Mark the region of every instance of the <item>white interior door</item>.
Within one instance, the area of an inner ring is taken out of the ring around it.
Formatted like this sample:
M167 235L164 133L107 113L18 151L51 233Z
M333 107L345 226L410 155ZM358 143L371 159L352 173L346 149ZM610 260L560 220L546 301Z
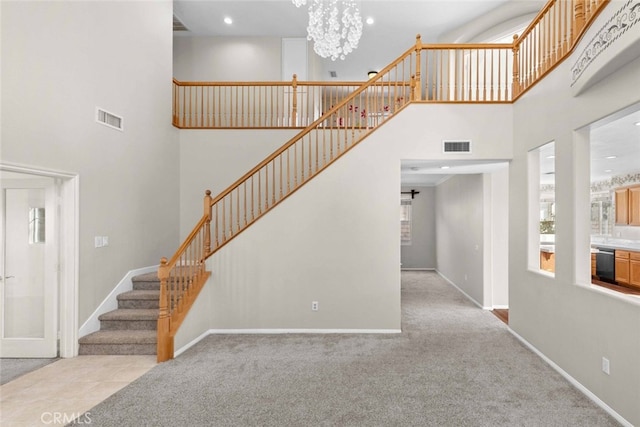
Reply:
M55 181L51 178L33 177L23 174L24 179L3 179L0 212L1 245L0 252L0 357L57 357L57 263Z

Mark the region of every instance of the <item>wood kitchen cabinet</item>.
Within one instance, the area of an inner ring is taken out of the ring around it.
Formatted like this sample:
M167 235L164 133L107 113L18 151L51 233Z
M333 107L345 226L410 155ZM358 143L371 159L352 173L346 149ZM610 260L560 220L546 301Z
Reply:
M630 251L615 250L615 281L622 284L630 284Z
M628 205L629 225L640 226L640 186L636 186L628 189L629 190L628 199Z
M615 225L628 225L629 221L629 188L620 188L615 190Z
M552 252L540 251L540 269L546 271L551 272L555 272L555 254Z
M634 287L640 289L640 252L630 252L629 267L629 284Z
M629 187L615 189L615 225L627 225L640 226L640 185Z

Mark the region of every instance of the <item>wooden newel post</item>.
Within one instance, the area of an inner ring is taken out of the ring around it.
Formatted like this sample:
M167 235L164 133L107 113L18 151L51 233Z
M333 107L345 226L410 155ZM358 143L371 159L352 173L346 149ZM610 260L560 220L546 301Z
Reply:
M167 260L164 256L161 260L158 272L158 277L160 280L159 314L157 326L157 360L159 363L173 358L173 339L170 334L169 292L168 288L169 268L167 265Z
M422 95L421 72L421 55L422 47L421 36L419 33L416 37L416 45L415 49L416 53L416 66L415 81L415 85L413 93L413 100L418 101L422 101Z
M297 122L297 75L293 73L292 86L292 100L291 123L291 127L295 127Z
M212 217L212 210L211 203L212 199L210 190L206 190L204 200L204 216L207 218L205 224L204 248L203 261L211 251L211 234L210 225Z
M519 46L517 43L518 36L516 33L513 37L513 70L512 93L512 100L520 93L520 84L519 61Z

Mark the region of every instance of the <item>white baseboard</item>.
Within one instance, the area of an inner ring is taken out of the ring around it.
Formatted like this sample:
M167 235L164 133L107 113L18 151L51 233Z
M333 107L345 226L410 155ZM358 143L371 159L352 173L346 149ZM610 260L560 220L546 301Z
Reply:
M437 273L446 281L460 292L468 299L473 303L480 308L484 310L491 310L494 308L492 307L486 307L481 304L478 302L459 287L453 282L440 272L441 271L436 270Z
M174 351L174 357L178 356L190 348L209 335L241 335L258 334L262 335L273 334L398 334L402 332L400 329L210 329L183 346L179 349Z
M491 308L494 309L507 309L510 307L507 305L495 305Z
M133 289L132 278L138 275L157 271L158 267L157 265L132 270L127 273L80 328L78 334L79 338L100 330L100 325L99 316L107 312L117 309L117 296L121 293L129 291Z
M632 427L634 426L593 393L555 363L530 343L510 328L508 328L509 332L525 345L528 348L566 379L581 392L613 417L625 427Z
M401 268L401 271L434 271L437 269L433 268L428 268L424 267L426 268Z

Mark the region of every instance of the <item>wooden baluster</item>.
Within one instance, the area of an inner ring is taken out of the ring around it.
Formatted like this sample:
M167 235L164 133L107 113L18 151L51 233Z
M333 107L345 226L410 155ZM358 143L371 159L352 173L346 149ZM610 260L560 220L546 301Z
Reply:
M255 214L254 210L255 204L254 185L254 178L255 174L251 176L251 220L252 222L255 218Z
M275 195L276 193L276 184L275 159L271 162L272 166L272 205L275 205L276 201Z
M226 197L222 197L222 204L221 208L222 214L222 225L221 223L222 229L222 239L223 243L226 242L226 216L225 201Z
M291 122L290 127L295 127L297 123L297 75L293 73L292 86L292 101Z
M244 214L244 226L246 227L248 222L247 215L247 181L246 181L243 183L244 187L244 210L243 208Z
M215 246L216 250L218 248L220 244L219 239L219 212L218 210L219 202L215 204L215 227L214 231L215 239Z
M160 280L159 314L157 324L157 362L163 362L173 358L173 341L170 335L170 321L168 296L168 286L169 268L167 265L167 260L164 256L160 262L160 266L158 270L158 276Z
M205 232L204 241L204 253L206 257L211 251L211 242L210 225L212 217L212 212L211 203L212 199L210 190L206 190L204 200L204 214L207 218L205 223L205 227L204 234Z
M262 201L261 194L262 190L261 181L261 170L258 170L257 175L258 173L258 216L260 216L262 212Z
M228 193L229 195L229 235L230 239L234 235L233 228L233 191L232 191Z
M240 187L236 187L235 191L236 193L236 232L239 232L241 228L240 223Z
M279 199L281 200L283 197L283 161L284 153L279 156L280 165L279 166Z
M574 8L573 12L574 12L573 20L572 35L572 42L576 41L579 34L583 28L585 23L584 10L584 0L573 0Z
M415 49L416 53L416 68L415 73L416 85L414 89L415 93L413 99L416 100L422 100L422 95L421 72L421 55L422 47L421 36L419 33L416 37L416 45Z
M513 43L513 72L512 91L512 95L514 99L520 92L519 71L519 46L516 42L518 38L517 33L513 37L514 42Z

